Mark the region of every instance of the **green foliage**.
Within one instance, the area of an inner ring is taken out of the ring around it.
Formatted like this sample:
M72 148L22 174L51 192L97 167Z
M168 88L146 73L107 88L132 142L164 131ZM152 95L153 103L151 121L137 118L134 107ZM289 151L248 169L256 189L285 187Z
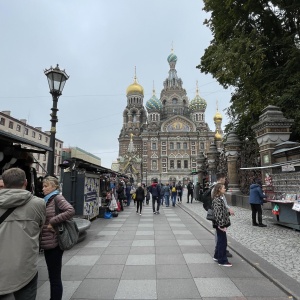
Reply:
M211 17L203 22L211 29L214 38L202 57L198 68L205 73L210 73L225 88L231 86L235 88L232 94L231 103L226 112L232 121L226 127L226 132L233 127L242 139L253 136L251 126L257 122L263 108L269 105L279 106L287 117L295 120L292 138L299 141L300 137L300 20L300 0L204 0L204 10L210 13Z

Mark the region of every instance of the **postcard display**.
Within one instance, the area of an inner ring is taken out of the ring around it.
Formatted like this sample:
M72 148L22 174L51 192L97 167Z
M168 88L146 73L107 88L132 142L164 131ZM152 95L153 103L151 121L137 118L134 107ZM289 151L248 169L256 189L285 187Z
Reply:
M272 206L272 211L274 220L279 224L295 229L300 230L300 172L281 172L266 176L264 189L267 196L267 201L271 202Z
M99 195L100 191L100 175L83 171L75 171L73 174L69 173L64 173L63 184L63 190L62 192L66 199L72 199L73 205L75 209L75 214L83 216L88 219L92 219L98 216L99 212L99 203L100 199Z

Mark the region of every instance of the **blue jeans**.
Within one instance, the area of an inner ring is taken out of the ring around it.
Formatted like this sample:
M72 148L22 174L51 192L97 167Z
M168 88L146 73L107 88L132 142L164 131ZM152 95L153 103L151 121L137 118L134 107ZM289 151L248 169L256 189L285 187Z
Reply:
M172 193L171 197L172 203L172 204L174 207L176 203L177 191L176 193Z
M169 194L165 194L164 196L165 200L165 205L168 206L169 206L169 202L170 196Z
M126 194L127 202L127 206L130 206L131 198L131 194L127 195Z
M11 294L4 295L0 295L0 299L4 299L3 300L7 299L11 299L12 295L13 295L15 300L34 300L36 299L37 289L38 273L36 273L36 274L33 278L29 283L19 290L14 292Z
M217 236L217 243L214 256L218 261L219 264L223 264L228 263L227 254L226 256L227 241L227 237L226 232L223 231L218 228L216 228Z
M50 284L50 300L62 300L63 288L61 276L62 262L63 250L61 250L58 245L57 247L52 249L46 250L44 250L44 254L47 266Z

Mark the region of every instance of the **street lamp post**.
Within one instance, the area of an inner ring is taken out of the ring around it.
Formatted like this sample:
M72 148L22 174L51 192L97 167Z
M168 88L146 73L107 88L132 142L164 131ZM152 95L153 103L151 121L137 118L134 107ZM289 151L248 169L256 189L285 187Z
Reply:
M48 157L47 168L47 172L49 176L54 176L54 168L55 146L56 122L58 122L57 115L58 108L57 107L58 99L62 94L63 89L66 81L69 77L65 72L65 70L60 70L58 65L54 68L50 67L50 69L45 69L44 73L47 77L50 91L53 99L52 113L50 114L51 118L50 143L50 147L52 148L52 152L49 152Z

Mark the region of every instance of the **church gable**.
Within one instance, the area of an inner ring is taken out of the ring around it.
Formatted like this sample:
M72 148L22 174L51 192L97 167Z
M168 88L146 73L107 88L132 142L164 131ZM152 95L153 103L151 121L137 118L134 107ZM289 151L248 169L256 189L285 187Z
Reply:
M175 116L167 120L162 124L161 128L162 132L195 132L196 130L196 128L194 124L187 119L181 116Z

